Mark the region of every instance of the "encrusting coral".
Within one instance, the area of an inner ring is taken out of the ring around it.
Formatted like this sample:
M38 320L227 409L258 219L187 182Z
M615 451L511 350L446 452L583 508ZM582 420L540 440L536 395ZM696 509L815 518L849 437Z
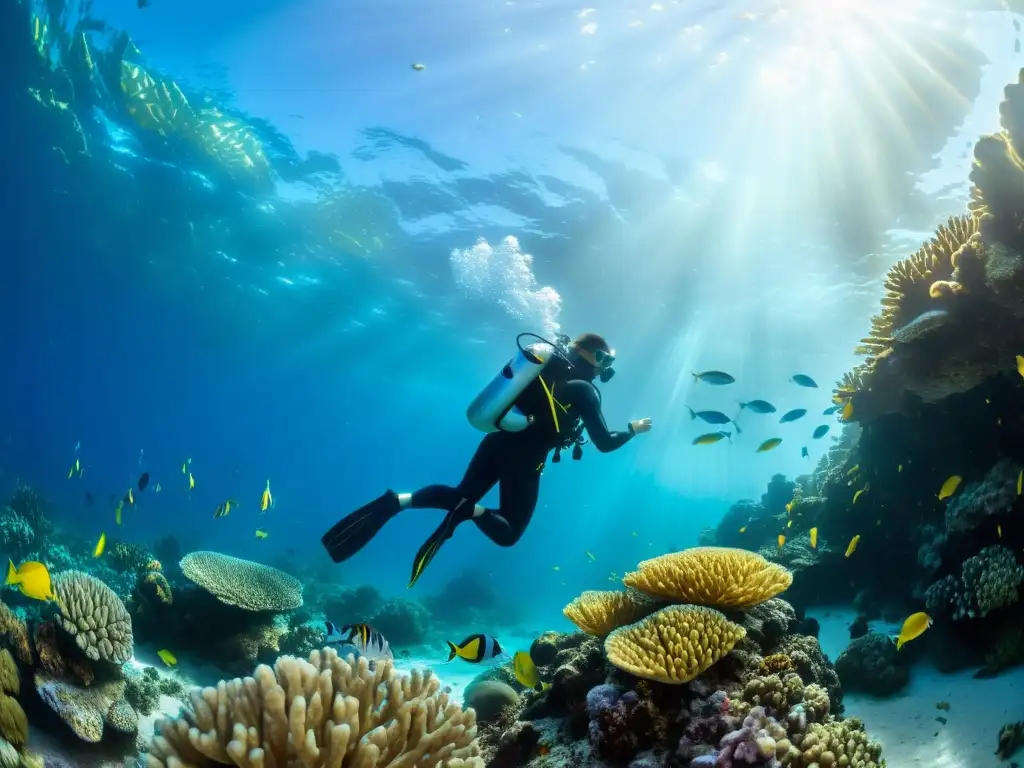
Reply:
M372 768L376 766L444 766L448 768L484 768L477 744L475 714L452 703L431 671L400 676L388 660L371 669L366 659L341 659L332 648L311 652L308 661L283 655L272 668L260 664L253 677L220 682L217 687L193 690L190 706L180 717L162 719L143 762L147 768L210 767L219 765L276 768L301 765L307 768Z
M273 567L211 551L197 551L189 554L182 558L179 564L184 575L191 581L217 597L221 602L251 611L279 611L290 610L300 607L303 602L301 581Z
M720 607L749 607L765 601L783 592L792 584L793 576L788 570L746 550L720 547L696 547L639 562L637 571L626 574L623 580L626 586L654 597L679 602Z
M65 571L53 578L53 588L60 611L58 619L63 629L75 638L76 643L90 659L108 661L120 664L129 660L133 653L133 638L131 618L123 602L106 584L91 575L77 571Z
M605 637L613 630L624 625L633 623L649 615L656 606L655 602L632 590L620 591L598 591L592 590L584 592L563 608L563 615L583 631L597 637Z
M605 650L609 661L621 669L637 676L670 684L680 684L692 680L728 653L746 633L744 628L731 622L721 613L713 609L700 606L682 605L666 607L635 624L617 629L609 634L605 642Z

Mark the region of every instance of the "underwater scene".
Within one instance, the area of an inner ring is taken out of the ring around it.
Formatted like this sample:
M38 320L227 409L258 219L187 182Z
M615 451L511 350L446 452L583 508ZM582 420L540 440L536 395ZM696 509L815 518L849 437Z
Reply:
M1021 0L586 0L226 0L0 0L1 120L0 307L3 395L0 399L0 767L95 768L1014 768L1024 763L1024 78Z

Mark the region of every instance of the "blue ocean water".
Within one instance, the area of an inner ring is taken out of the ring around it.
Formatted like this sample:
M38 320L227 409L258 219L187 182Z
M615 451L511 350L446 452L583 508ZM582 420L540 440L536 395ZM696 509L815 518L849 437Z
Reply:
M831 439L810 438L826 407L876 304L884 271L966 201L967 144L996 125L998 96L1020 63L1005 10L920 3L895 8L822 10L812 3L629 3L590 7L562 2L374 2L136 3L105 0L87 11L107 26L87 33L98 56L121 29L131 36L147 69L178 82L194 103L215 104L251 128L269 159L265 175L232 174L194 146L147 129L116 108L117 92L77 93L70 103L82 134L25 91L47 87L24 22L41 4L5 11L4 138L0 303L4 396L0 401L0 484L30 483L52 500L59 524L91 541L102 533L144 543L172 533L186 550L203 548L316 571L328 579L403 593L416 548L440 520L441 512L406 511L350 563L332 567L318 541L333 521L382 492L457 481L481 436L466 421L465 406L513 354L518 332L601 332L618 351L617 377L602 388L609 425L651 416L655 429L615 453L548 465L534 522L514 549L497 548L470 526L462 526L415 588L427 593L468 568L541 626L559 624L561 606L584 589L601 588L645 557L691 545L737 498L758 498L773 475L809 473ZM709 447L691 444L705 430L684 407L732 412L753 397L811 413L792 425L745 415L743 434ZM154 485L116 528L112 504L145 470ZM728 370L738 383L721 389L693 382L692 371ZM259 496L269 478L277 505L260 515ZM784 439L778 450L758 455L754 448L771 436ZM226 519L212 516L226 498L242 502ZM794 386L796 372L814 377L817 390ZM85 472L67 477L77 455Z

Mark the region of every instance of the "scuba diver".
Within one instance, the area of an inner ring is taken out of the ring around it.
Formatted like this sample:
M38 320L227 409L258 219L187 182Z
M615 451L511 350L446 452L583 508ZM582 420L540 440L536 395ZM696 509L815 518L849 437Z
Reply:
M650 418L634 420L622 431L609 431L602 413L601 396L593 380L610 381L616 356L602 336L587 332L571 342L568 336L558 334L555 344L529 332L517 336L518 352L470 405L467 414L472 425L488 434L482 439L458 486L430 485L412 493L397 493L391 490L339 521L321 539L333 562L341 562L355 555L398 513L407 508L445 510L447 516L417 552L408 587L412 587L458 525L470 520L498 546L512 547L526 531L538 501L540 478L550 452L554 450L553 462L559 462L562 450L571 449L573 460L581 459L584 429L597 450L604 453L619 449L637 435L651 430ZM490 510L479 503L496 484L499 488L499 508ZM530 336L538 341L524 347L521 340Z

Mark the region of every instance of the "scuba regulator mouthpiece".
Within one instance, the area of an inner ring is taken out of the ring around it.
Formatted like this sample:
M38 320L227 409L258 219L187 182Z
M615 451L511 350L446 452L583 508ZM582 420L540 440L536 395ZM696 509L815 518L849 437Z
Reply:
M608 368L601 371L599 378L602 383L607 383L614 377L615 373L614 368Z

